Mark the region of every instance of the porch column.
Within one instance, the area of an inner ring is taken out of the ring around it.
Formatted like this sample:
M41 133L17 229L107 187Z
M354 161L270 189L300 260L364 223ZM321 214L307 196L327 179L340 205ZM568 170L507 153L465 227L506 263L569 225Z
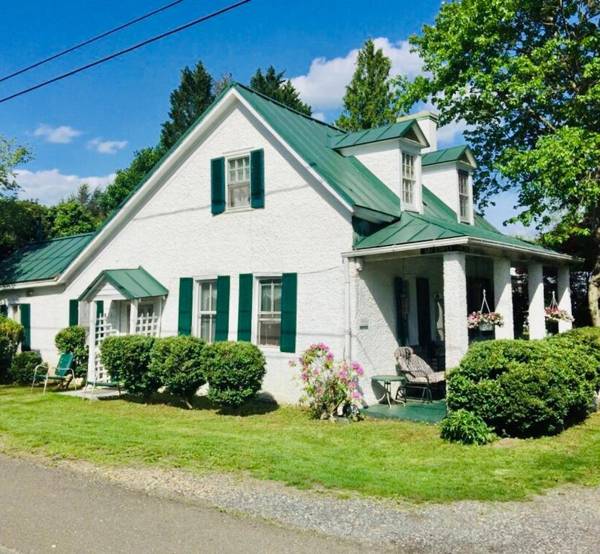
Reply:
M510 260L505 258L494 258L493 263L494 279L495 311L501 313L504 319L503 327L495 326L495 339L514 339L513 310L511 268Z
M570 280L570 269L568 265L564 265L558 267L558 277L557 282L558 296L557 300L559 308L564 310L572 316ZM558 328L559 332L564 332L572 329L572 321L558 321Z
M129 333L130 335L136 334L136 326L138 317L138 313L139 299L132 299L130 305L130 310Z
M528 320L529 324L529 339L539 339L544 338L546 333L544 303L543 272L543 267L541 263L530 263L528 266L528 282L529 304Z
M88 360L87 383L95 382L95 363L96 349L95 345L96 333L96 307L94 302L87 302L88 306L88 349L89 349Z
M452 368L458 364L468 349L466 266L466 258L463 252L448 252L443 255L443 283L444 305L445 353L446 368Z

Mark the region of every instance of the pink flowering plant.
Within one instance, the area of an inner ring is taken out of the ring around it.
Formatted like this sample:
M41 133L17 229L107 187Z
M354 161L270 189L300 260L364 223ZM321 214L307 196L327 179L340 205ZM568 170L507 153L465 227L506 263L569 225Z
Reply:
M328 346L322 343L318 343L310 346L296 361L292 361L291 366L300 368L300 377L303 388L303 396L301 400L308 408L312 416L316 418L333 420L337 415L343 415L357 420L359 416L359 410L363 404L363 395L359 386L359 379L364 373L362 366L356 362L336 361L333 354Z
M476 329L482 327L496 327L494 326L502 327L504 323L502 314L495 312L491 312L475 311L468 315L467 320L469 330L470 329Z
M565 310L560 308L556 305L551 305L545 308L545 316L546 320L553 321L572 321L575 319Z

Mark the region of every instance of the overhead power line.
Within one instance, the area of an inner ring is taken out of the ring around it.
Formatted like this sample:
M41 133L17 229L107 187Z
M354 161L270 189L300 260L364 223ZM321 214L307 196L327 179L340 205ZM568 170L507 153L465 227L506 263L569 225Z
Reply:
M20 69L10 74L0 78L0 83L15 77L31 70L95 42L129 27L180 4L186 0L176 0L165 5L109 30L99 34L64 50L47 57L28 66Z
M240 1L194 20L156 36L150 38L127 48L97 60L63 74L30 87L0 99L0 104L26 94L94 67L126 54L167 37L175 34L226 13L240 7L245 4L251 2L251 0L240 0Z

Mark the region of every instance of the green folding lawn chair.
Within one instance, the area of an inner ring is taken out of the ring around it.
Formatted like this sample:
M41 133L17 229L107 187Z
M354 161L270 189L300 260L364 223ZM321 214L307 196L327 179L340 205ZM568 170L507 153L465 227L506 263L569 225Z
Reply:
M38 365L34 370L34 374L32 384L32 391L36 382L44 381L44 394L45 392L49 381L57 382L65 388L68 388L69 384L75 377L72 367L73 363L73 353L62 353L53 374L50 374L50 368L45 364Z

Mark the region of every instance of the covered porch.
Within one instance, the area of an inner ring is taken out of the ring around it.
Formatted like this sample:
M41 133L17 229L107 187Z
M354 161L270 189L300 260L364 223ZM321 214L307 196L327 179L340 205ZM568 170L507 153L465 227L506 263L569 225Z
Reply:
M110 377L104 369L100 359L100 348L102 341L108 337L133 334L149 336L160 336L162 314L168 290L142 267L132 269L122 269L104 270L96 277L78 299L87 313L89 357L88 361L87 384L104 385L110 384Z
M347 255L347 265L351 314L349 347L354 358L364 361L367 376L395 373L394 352L398 346L409 346L436 371L456 367L473 341L495 339L511 339L521 335L522 318L516 317L513 301L513 280L517 273L527 275L527 336L532 339L543 338L547 333L546 308L553 293L559 308L571 313L569 257L539 248L487 243L466 239L397 245L388 247L357 250ZM491 311L500 312L504 321L503 326L469 329L467 314L487 308ZM365 391L371 403L382 396L380 390ZM553 291L544 290L544 274L551 274ZM571 328L571 321L559 321L557 328L561 333ZM405 413L408 408L396 410Z

